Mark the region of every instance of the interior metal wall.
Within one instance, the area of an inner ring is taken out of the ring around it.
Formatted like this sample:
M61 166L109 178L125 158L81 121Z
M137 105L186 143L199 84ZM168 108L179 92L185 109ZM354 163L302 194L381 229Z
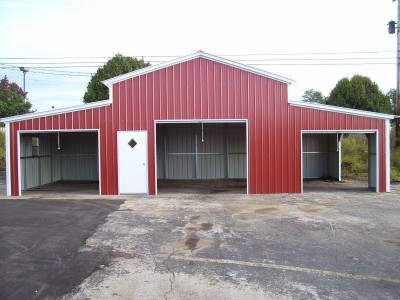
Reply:
M246 130L244 124L205 124L161 124L157 125L157 174L159 179L214 179L237 178L246 178L247 173L246 154Z
M20 156L21 180L22 190L24 190L45 184L53 182L52 165L57 163L57 161L53 161L52 157L51 142L51 136L42 134L33 135L29 134L30 135L21 135L20 144ZM32 137L39 137L39 155L33 157L32 148Z
M99 180L98 163L98 142L97 133L87 133L61 132L58 139L58 133L31 133L21 134L20 139L20 157L21 179L21 190L25 190L61 180ZM39 137L39 155L33 155L32 149L32 137Z
M331 134L303 134L302 140L303 154L303 179L329 178L339 180L340 176L340 158L339 135L335 133Z
M61 159L61 176L62 180L91 180L95 181L99 179L98 164L98 140L97 133L86 133L80 132L76 133L72 132L65 132L60 134L60 146L59 155Z

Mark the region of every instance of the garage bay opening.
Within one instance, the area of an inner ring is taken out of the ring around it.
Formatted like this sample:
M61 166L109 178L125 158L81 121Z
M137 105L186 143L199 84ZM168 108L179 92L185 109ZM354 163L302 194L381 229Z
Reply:
M66 193L80 193L99 194L99 166L98 143L98 132L87 131L85 132L69 132L62 131L58 132L26 132L20 133L20 186L22 192L31 191L48 191Z
M211 193L247 193L247 139L245 122L225 123L197 122L195 123L156 123L157 185L158 193L173 193L177 192L206 194Z
M325 133L320 132L316 133L302 133L302 157L303 187L304 191L368 191L370 190L377 191L378 174L377 145L377 136L376 132L345 132Z

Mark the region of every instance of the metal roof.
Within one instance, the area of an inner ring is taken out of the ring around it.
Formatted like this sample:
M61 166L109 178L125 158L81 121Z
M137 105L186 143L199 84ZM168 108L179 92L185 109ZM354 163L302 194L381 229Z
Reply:
M347 114L356 115L367 117L371 117L381 119L393 119L397 117L399 117L398 116L387 114L374 112L355 109L341 107L323 104L306 102L302 101L292 101L288 103L293 106L303 107L313 109L327 111L331 112L335 112Z
M0 119L0 122L8 123L11 122L19 121L36 118L55 115L60 114L77 111L106 106L110 105L112 103L108 100L101 100L103 101L99 101L81 105L51 110L42 112L30 113L22 115L18 115L10 117L8 117Z
M198 58L203 58L229 66L249 72L255 74L273 79L284 83L291 84L295 82L294 80L259 69L220 57L206 53L202 51L198 51L198 52L185 56L169 61L152 66L137 70L103 81L104 84L108 86L121 81L135 77L152 72L174 65L178 64Z

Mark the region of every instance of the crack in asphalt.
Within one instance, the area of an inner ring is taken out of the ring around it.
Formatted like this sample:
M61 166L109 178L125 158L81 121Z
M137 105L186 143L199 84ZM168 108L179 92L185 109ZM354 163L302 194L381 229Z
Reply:
M170 290L167 291L163 296L165 300L168 300L167 295L173 291L173 286L175 279L175 273L168 265L167 261L170 260L172 256L178 252L180 251L172 249L174 250L168 255L166 259L163 260L162 264L164 265L168 272L172 274L172 278L171 275L169 279L170 285Z

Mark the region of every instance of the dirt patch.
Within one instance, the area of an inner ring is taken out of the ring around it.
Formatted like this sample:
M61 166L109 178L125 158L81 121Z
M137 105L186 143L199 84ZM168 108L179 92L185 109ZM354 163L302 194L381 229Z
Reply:
M335 206L337 205L337 201L333 200L323 200L325 201L320 201L321 204L327 206Z
M304 205L301 205L297 207L300 210L304 212L311 213L318 213L322 211L323 210L319 207L313 205L309 205L308 204Z
M267 207L265 208L256 209L255 212L255 213L262 214L267 214L279 211L280 210L276 207Z
M209 223L202 223L201 226L200 230L207 231L212 229L213 228L213 224Z
M192 221L196 220L200 218L200 216L194 216L190 218L190 221Z
M398 248L399 248L398 250L400 250L400 245L400 240L385 240L384 242L391 244L397 247Z
M218 189L214 190L206 191L205 194L217 194L227 192L227 190Z
M194 232L201 231L208 231L212 229L214 225L214 224L207 222L208 223L204 223L193 225L195 224L190 224L190 226L184 228L188 231L196 231Z
M195 253L201 250L212 246L214 242L214 241L210 239L200 238L196 236L192 236L185 239L177 240L164 245L160 248L161 252L162 253L166 253L168 254L172 252L178 252L183 254L187 253L188 254Z

